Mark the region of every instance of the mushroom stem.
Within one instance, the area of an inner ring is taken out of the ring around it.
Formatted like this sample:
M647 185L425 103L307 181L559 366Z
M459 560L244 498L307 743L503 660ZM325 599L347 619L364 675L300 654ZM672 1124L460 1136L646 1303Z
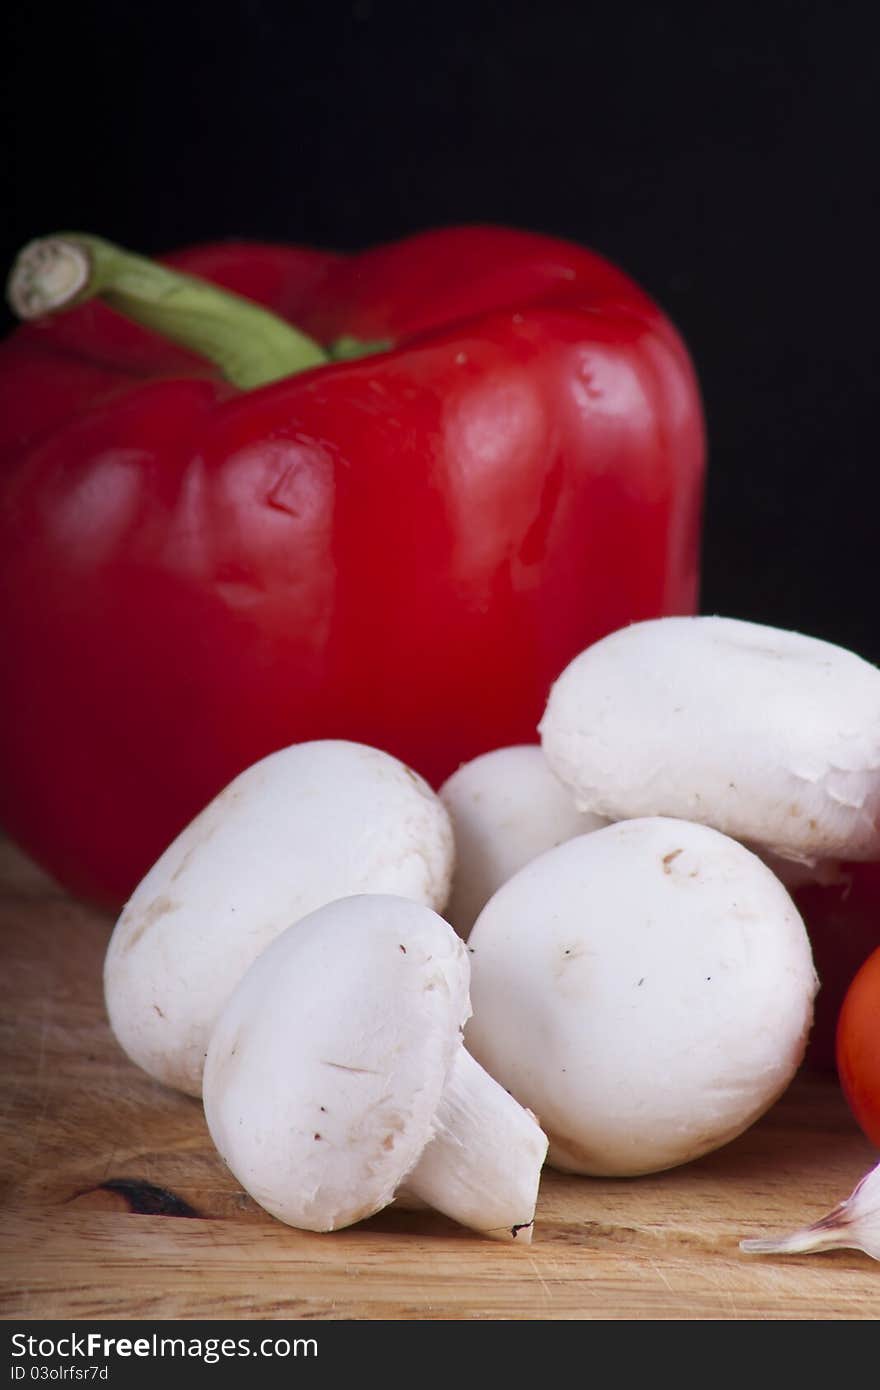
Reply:
M492 1238L530 1243L539 1181L548 1141L532 1113L521 1106L461 1047L458 1051L433 1121L434 1134L398 1195L403 1206L413 1196L456 1221Z

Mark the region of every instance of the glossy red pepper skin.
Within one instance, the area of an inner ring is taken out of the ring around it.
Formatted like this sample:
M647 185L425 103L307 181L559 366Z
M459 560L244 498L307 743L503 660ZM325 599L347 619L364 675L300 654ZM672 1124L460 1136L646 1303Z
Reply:
M491 227L431 232L348 259L292 248L240 244L195 248L167 260L261 302L325 343L344 334L394 342L389 352L311 370L244 394L222 381L214 369L94 303L14 333L0 348L0 586L4 675L0 729L1 821L8 833L74 893L119 904L178 830L237 772L279 746L316 737L350 737L390 750L437 783L468 757L504 744L532 740L551 682L578 650L628 621L695 610L705 448L700 398L687 351L667 319L627 277L594 254L564 242Z
M852 981L867 958L880 947L880 862L841 863L835 881L827 884L808 883L794 889L792 895L810 936L814 959L821 986L816 999L814 1022L805 1059L807 1066L817 1070L834 1071L837 1065L836 1040L840 1011Z

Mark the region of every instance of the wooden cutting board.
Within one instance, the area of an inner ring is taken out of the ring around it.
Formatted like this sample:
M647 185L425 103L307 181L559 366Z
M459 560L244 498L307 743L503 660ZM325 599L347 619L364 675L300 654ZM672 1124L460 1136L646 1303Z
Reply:
M243 1193L212 1147L198 1102L165 1090L138 1072L117 1049L103 1014L100 968L112 921L62 895L9 846L0 846L0 930L3 1058L0 1313L8 1318L535 1319L857 1319L880 1317L880 1265L856 1251L794 1257L746 1257L738 1250L739 1237L792 1228L822 1215L847 1194L878 1157L853 1123L835 1084L828 1078L802 1077L767 1116L738 1141L697 1163L654 1177L626 1180L583 1179L545 1171L532 1246L501 1245L472 1235L438 1216L389 1211L356 1228L326 1236L298 1232L266 1215Z

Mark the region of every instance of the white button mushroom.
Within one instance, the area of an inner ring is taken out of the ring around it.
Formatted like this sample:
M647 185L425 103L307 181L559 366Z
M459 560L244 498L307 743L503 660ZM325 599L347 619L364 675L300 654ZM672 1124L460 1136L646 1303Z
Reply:
M539 1179L548 1141L538 1125L464 1050L461 1031L469 1013L467 949L445 921L425 907L390 896L350 897L323 907L283 934L251 966L224 1007L209 1043L203 1090L206 1120L217 1148L244 1187L269 1213L294 1226L323 1232L349 1225L388 1206L405 1178L408 1192L458 1221L499 1239L530 1241Z
M247 967L280 932L317 907L344 896L363 892L392 893L441 909L448 896L453 860L452 830L444 807L427 783L391 755L362 745L341 741L320 741L292 746L262 760L237 777L173 842L135 890L114 930L105 961L105 997L113 1032L130 1057L158 1080L195 1095L200 1093L202 1070L210 1030L224 1002Z
M619 630L586 650L569 665L552 689L540 730L545 754L555 773L571 788L580 807L615 820L660 814L703 822L784 859L813 864L824 859L880 857L880 671L847 650L801 634L721 617L664 618Z
M497 892L478 919L470 938L474 1014L466 1033L466 1044L480 1063L524 1105L536 1110L550 1139L549 1162L561 1169L587 1174L632 1175L658 1171L693 1159L736 1137L767 1109L788 1085L803 1057L817 984L807 933L786 891L766 866L745 847L710 828L667 817L615 823L549 851L525 867Z
M521 745L495 749L464 764L440 787L440 796L451 817L455 841L455 872L446 916L464 940L486 902L509 877L539 854L567 840L607 824L602 817L578 811L571 793L552 773L539 745Z

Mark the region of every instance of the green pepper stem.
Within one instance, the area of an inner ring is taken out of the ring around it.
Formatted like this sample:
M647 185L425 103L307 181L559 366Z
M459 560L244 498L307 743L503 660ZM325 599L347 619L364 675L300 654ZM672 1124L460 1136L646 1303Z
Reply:
M89 234L65 233L32 241L20 252L8 280L7 295L12 309L21 319L33 319L68 308L98 295L123 314L213 362L230 382L242 389L257 387L329 361L328 354L314 341L257 304L206 281L126 251Z

